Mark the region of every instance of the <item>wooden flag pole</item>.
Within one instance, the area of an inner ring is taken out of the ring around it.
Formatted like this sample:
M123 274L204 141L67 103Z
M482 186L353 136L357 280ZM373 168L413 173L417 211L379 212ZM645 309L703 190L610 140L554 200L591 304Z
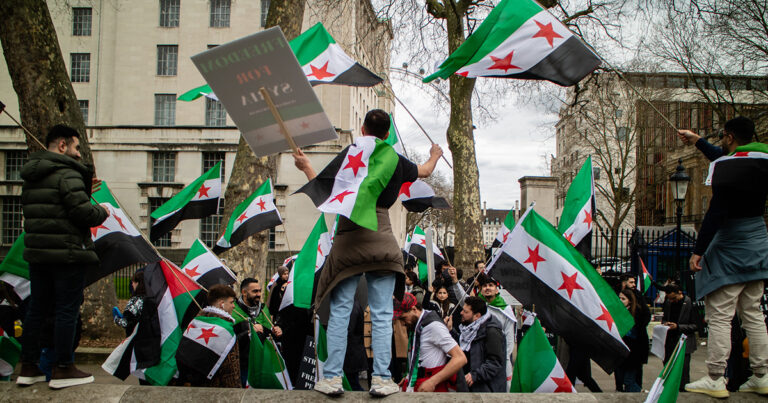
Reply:
M24 132L38 144L44 151L47 147L37 138L24 126L8 112L5 108L5 104L0 101L0 113L4 112L15 124L22 128Z
M435 272L434 254L433 249L432 236L431 227L427 227L425 231L426 245L425 244L426 252L426 262L428 270L428 280L430 285L434 282Z
M281 116L268 91L263 87L258 90L266 102L282 133L291 149L297 155L299 150L295 142L289 133Z

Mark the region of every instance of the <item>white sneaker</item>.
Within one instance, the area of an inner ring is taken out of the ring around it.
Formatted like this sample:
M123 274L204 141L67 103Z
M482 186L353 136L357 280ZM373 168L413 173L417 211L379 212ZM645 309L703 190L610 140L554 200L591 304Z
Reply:
M390 379L384 379L380 376L373 376L371 382L371 387L369 391L370 395L378 397L383 397L391 395L400 391L399 386Z
M698 380L685 385L685 390L689 392L702 393L717 398L726 398L730 395L726 387L726 383L725 378L721 376L716 380L712 380L710 376L706 375Z
M740 386L739 392L752 392L760 394L768 394L768 375L763 375L762 377L758 377L753 374L745 383Z
M338 396L343 394L344 392L342 380L341 376L335 376L337 377L325 378L314 384L314 390L329 396Z

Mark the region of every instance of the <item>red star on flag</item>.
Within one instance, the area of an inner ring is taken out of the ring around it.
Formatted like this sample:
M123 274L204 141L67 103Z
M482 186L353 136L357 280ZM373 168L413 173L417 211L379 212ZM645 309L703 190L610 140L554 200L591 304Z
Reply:
M92 237L96 238L99 229L102 229L109 230L109 228L105 226L103 224L95 227L93 227L91 229Z
M573 274L572 276L567 276L565 273L561 272L561 275L563 279L563 284L557 290L565 289L567 292L570 299L574 290L579 289L584 289L576 281L579 272Z
M211 327L207 329L203 328L201 328L201 334L195 339L204 339L207 346L209 339L215 337L220 337L214 333L214 326Z
M200 276L200 273L197 272L199 265L191 269L184 269L186 274L191 277L195 277Z
M546 261L546 259L542 258L539 254L539 247L538 243L537 245L533 250L527 247L529 255L528 259L523 262L526 263L530 263L533 265L534 273L537 269L537 266L539 262Z
M354 192L347 190L344 191L338 194L328 202L339 201L339 203L343 203L343 199L347 196L354 193Z
M574 233L569 233L571 234L565 234L564 237L571 243L574 247L575 245L572 240L573 234Z
M588 228L591 228L592 218L592 217L591 213L587 210L585 210L585 217L583 221L584 224L585 222L588 226Z
M468 71L464 71L456 74L464 77L468 77L468 73L469 73Z
M211 188L212 187L206 187L204 183L203 183L198 191L197 198L208 197L210 197L208 193Z
M357 174L359 169L366 166L362 161L362 155L363 151L360 151L357 155L353 155L349 154L348 157L348 162L343 169L352 168L355 177Z
M563 378L550 377L557 386L553 393L568 393L572 392L572 385L570 381L566 376L561 377Z
M422 245L426 246L426 240L422 238L423 239L420 239L419 243Z
M307 75L308 77L315 76L318 80L322 80L329 77L332 77L336 74L330 73L327 71L329 62L326 62L321 68L317 68L311 64L310 67L312 71L313 72Z
M736 152L734 155L734 156L739 157L745 157L749 156L749 152L741 151L743 152Z
M601 306L602 314L595 319L605 321L608 327L609 331L612 330L612 326L614 322L614 321L611 316L609 310L608 312L602 304Z
M399 193L399 195L404 195L409 198L411 197L410 194L410 188L413 183L414 182L406 182L402 184Z
M259 211L264 211L265 209L265 201L264 203L263 199L259 198L259 202L255 203L260 207L261 210Z
M246 219L248 218L246 214L246 212L243 212L238 218L236 221L239 221L237 222L241 223Z
M113 213L112 216L117 222L124 231L127 231L127 229L123 223L121 218L118 215Z
M493 69L497 69L504 70L505 74L509 69L521 69L518 66L511 64L511 61L514 53L513 49L508 55L503 58L499 58L492 56L490 56L494 64L488 68L489 70Z
M551 47L553 47L553 42L555 38L563 38L562 36L554 31L553 27L551 22L545 25L535 20L533 21L538 25L539 31L531 38L536 38L540 37L546 39Z
M321 247L320 243L319 245L318 243L318 249L317 247L318 254L319 252L322 256L323 253Z
M507 232L503 234L503 238L502 243L506 243L507 240L509 235L512 232Z
M304 122L302 122L301 125L302 129L307 129L311 126L308 123Z

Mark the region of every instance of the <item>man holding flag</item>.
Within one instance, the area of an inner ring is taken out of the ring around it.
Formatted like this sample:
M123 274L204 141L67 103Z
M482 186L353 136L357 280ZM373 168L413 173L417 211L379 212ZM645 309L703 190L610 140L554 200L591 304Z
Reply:
M366 114L362 128L362 135L336 157L320 174L316 174L308 158L300 150L294 154L296 167L305 173L310 182L299 190L309 196L321 211L341 214L334 243L318 281L315 306L330 295L330 312L327 335L329 357L323 369L324 379L316 383L315 389L327 395L343 394L342 377L347 338L347 329L357 285L361 276L366 275L372 322L372 346L374 357L372 384L369 392L375 396L385 396L398 392L398 386L393 382L388 368L391 356L392 320L392 296L402 296L404 291L403 255L392 233L388 211L395 201L402 185L430 175L443 152L437 144L432 145L429 159L425 164L418 166L397 153L384 140L388 137L391 122L387 113L376 108ZM401 284L396 294L396 275Z

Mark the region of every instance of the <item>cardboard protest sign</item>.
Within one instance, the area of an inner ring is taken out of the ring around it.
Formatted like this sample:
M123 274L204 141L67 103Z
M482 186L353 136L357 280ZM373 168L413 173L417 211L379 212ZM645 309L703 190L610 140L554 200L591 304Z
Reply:
M288 144L260 89L265 88L276 107L290 135L299 147L334 139L338 137L280 28L274 27L216 47L193 56L192 60L225 108L255 154L260 157L290 149Z

